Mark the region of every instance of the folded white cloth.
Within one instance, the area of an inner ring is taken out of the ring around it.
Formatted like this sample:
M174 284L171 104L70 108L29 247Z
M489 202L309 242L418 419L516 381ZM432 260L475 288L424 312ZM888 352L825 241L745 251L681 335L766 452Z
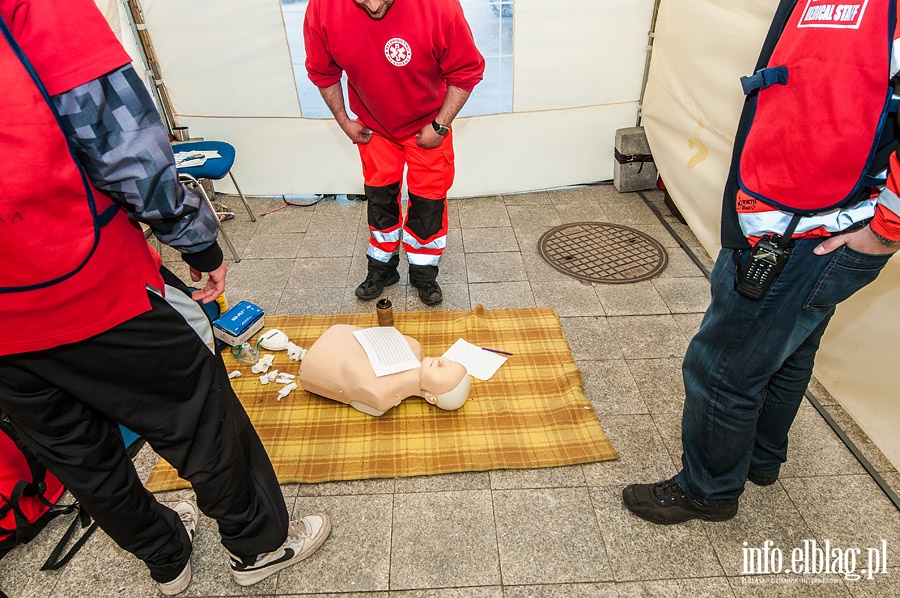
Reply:
M203 165L207 159L222 158L217 150L205 150L201 151L190 151L178 152L174 154L176 168L194 167Z

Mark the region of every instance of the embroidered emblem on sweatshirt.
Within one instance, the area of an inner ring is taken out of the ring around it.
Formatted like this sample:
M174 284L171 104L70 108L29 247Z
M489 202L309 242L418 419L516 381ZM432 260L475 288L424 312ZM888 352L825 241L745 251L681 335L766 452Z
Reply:
M385 55L389 62L395 66L402 67L409 63L411 59L411 47L406 41L400 38L391 38L385 45L384 49Z

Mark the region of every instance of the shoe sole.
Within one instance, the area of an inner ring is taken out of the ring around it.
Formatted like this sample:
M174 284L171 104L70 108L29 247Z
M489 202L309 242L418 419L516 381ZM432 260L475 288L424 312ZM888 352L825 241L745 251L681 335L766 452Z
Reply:
M319 537L303 552L296 555L291 559L278 564L273 567L247 573L237 572L233 572L233 577L236 584L243 587L251 586L286 568L291 566L307 558L316 552L323 544L330 534L331 528L331 520L327 515L324 519L324 525L320 530Z
M731 514L721 515L697 514L689 518L678 520L664 520L660 518L656 518L632 511L637 516L647 521L661 525L673 525L687 522L693 519L698 519L711 522L720 522L730 520L736 515L736 512Z
M368 301L376 298L380 296L386 287L391 286L400 281L400 277L398 272L394 272L394 275L389 278L376 293L361 293L357 287L355 294L359 299Z
M168 596L173 596L185 591L192 581L192 575L189 561L182 573L174 580L170 582L157 584L161 594Z

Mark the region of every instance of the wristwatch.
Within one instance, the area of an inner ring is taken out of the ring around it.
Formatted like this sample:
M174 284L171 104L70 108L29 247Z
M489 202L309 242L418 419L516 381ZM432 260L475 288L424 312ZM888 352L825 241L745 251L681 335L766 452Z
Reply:
M891 240L879 234L870 228L870 230L881 243L887 247L900 247L900 241Z
M441 136L445 136L451 129L447 126L439 123L433 119L432 126L437 134Z

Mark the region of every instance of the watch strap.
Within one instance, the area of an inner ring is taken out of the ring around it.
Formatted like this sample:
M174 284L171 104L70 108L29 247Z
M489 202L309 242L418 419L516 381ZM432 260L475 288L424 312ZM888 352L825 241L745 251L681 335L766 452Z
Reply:
M900 241L892 240L881 235L870 228L871 231L880 242L884 245L888 247L900 247Z
M435 120L432 121L432 126L436 133L441 136L445 136L450 130L448 126L439 123Z

